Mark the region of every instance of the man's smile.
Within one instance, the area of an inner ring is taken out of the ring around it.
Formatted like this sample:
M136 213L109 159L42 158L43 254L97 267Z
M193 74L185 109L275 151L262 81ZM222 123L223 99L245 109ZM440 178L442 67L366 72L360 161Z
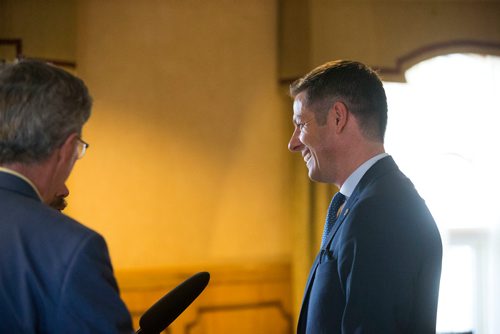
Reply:
M309 161L312 156L309 150L305 151L303 154L303 158L306 163Z

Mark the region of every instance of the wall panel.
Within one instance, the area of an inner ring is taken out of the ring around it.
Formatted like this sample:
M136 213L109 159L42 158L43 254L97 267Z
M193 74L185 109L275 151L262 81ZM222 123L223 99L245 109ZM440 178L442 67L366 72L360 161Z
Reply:
M167 332L173 334L189 334L228 333L249 334L253 333L286 334L293 333L295 326L292 315L291 294L291 272L289 263L264 263L251 265L209 266L206 270L210 272L211 278L208 286L186 311L169 327ZM117 276L121 289L121 294L132 314L135 327L138 328L138 321L141 315L155 302L173 288L198 271L199 268L182 268L178 269L118 271Z

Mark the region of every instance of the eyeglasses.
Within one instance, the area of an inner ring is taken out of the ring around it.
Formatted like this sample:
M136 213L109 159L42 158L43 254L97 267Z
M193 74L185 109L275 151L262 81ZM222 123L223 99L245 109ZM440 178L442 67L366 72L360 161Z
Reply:
M77 159L82 159L85 154L89 146L89 144L84 141L79 137L77 137L78 143L77 151L78 155L77 154Z

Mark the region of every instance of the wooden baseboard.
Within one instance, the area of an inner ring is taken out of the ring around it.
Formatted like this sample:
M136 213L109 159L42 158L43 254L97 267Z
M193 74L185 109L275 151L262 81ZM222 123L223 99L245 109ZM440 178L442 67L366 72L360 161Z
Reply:
M200 271L210 271L211 278L208 286L202 293L165 332L171 334L237 333L241 334L252 333L293 333L293 325L291 298L291 271L289 263L256 264L217 266L209 266L202 268L172 268L117 271L116 276L121 290L121 294L131 313L135 327L138 328L138 321L140 317L150 306L176 286L192 275Z

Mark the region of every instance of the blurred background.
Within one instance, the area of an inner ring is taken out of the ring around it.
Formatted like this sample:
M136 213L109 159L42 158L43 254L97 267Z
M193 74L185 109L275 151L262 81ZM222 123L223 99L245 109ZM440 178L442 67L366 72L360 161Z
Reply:
M210 271L213 280L197 301L166 332L175 333L293 333L307 276L317 250L326 211L334 187L310 182L301 156L289 153L286 146L292 130L289 84L319 64L335 59L356 59L377 69L385 82L389 104L387 147L426 199L437 220L445 246L438 324L439 332L468 332L491 334L500 332L500 293L497 282L500 278L500 219L495 206L498 201L499 142L496 126L500 115L500 1L494 0L143 0L0 0L0 59L11 61L19 55L47 60L80 76L87 84L94 99L93 115L83 130L83 139L91 145L84 159L78 162L68 183L71 192L65 213L103 234L107 241L121 292L137 324L138 317L163 294L197 271ZM473 191L473 204L462 199Z

